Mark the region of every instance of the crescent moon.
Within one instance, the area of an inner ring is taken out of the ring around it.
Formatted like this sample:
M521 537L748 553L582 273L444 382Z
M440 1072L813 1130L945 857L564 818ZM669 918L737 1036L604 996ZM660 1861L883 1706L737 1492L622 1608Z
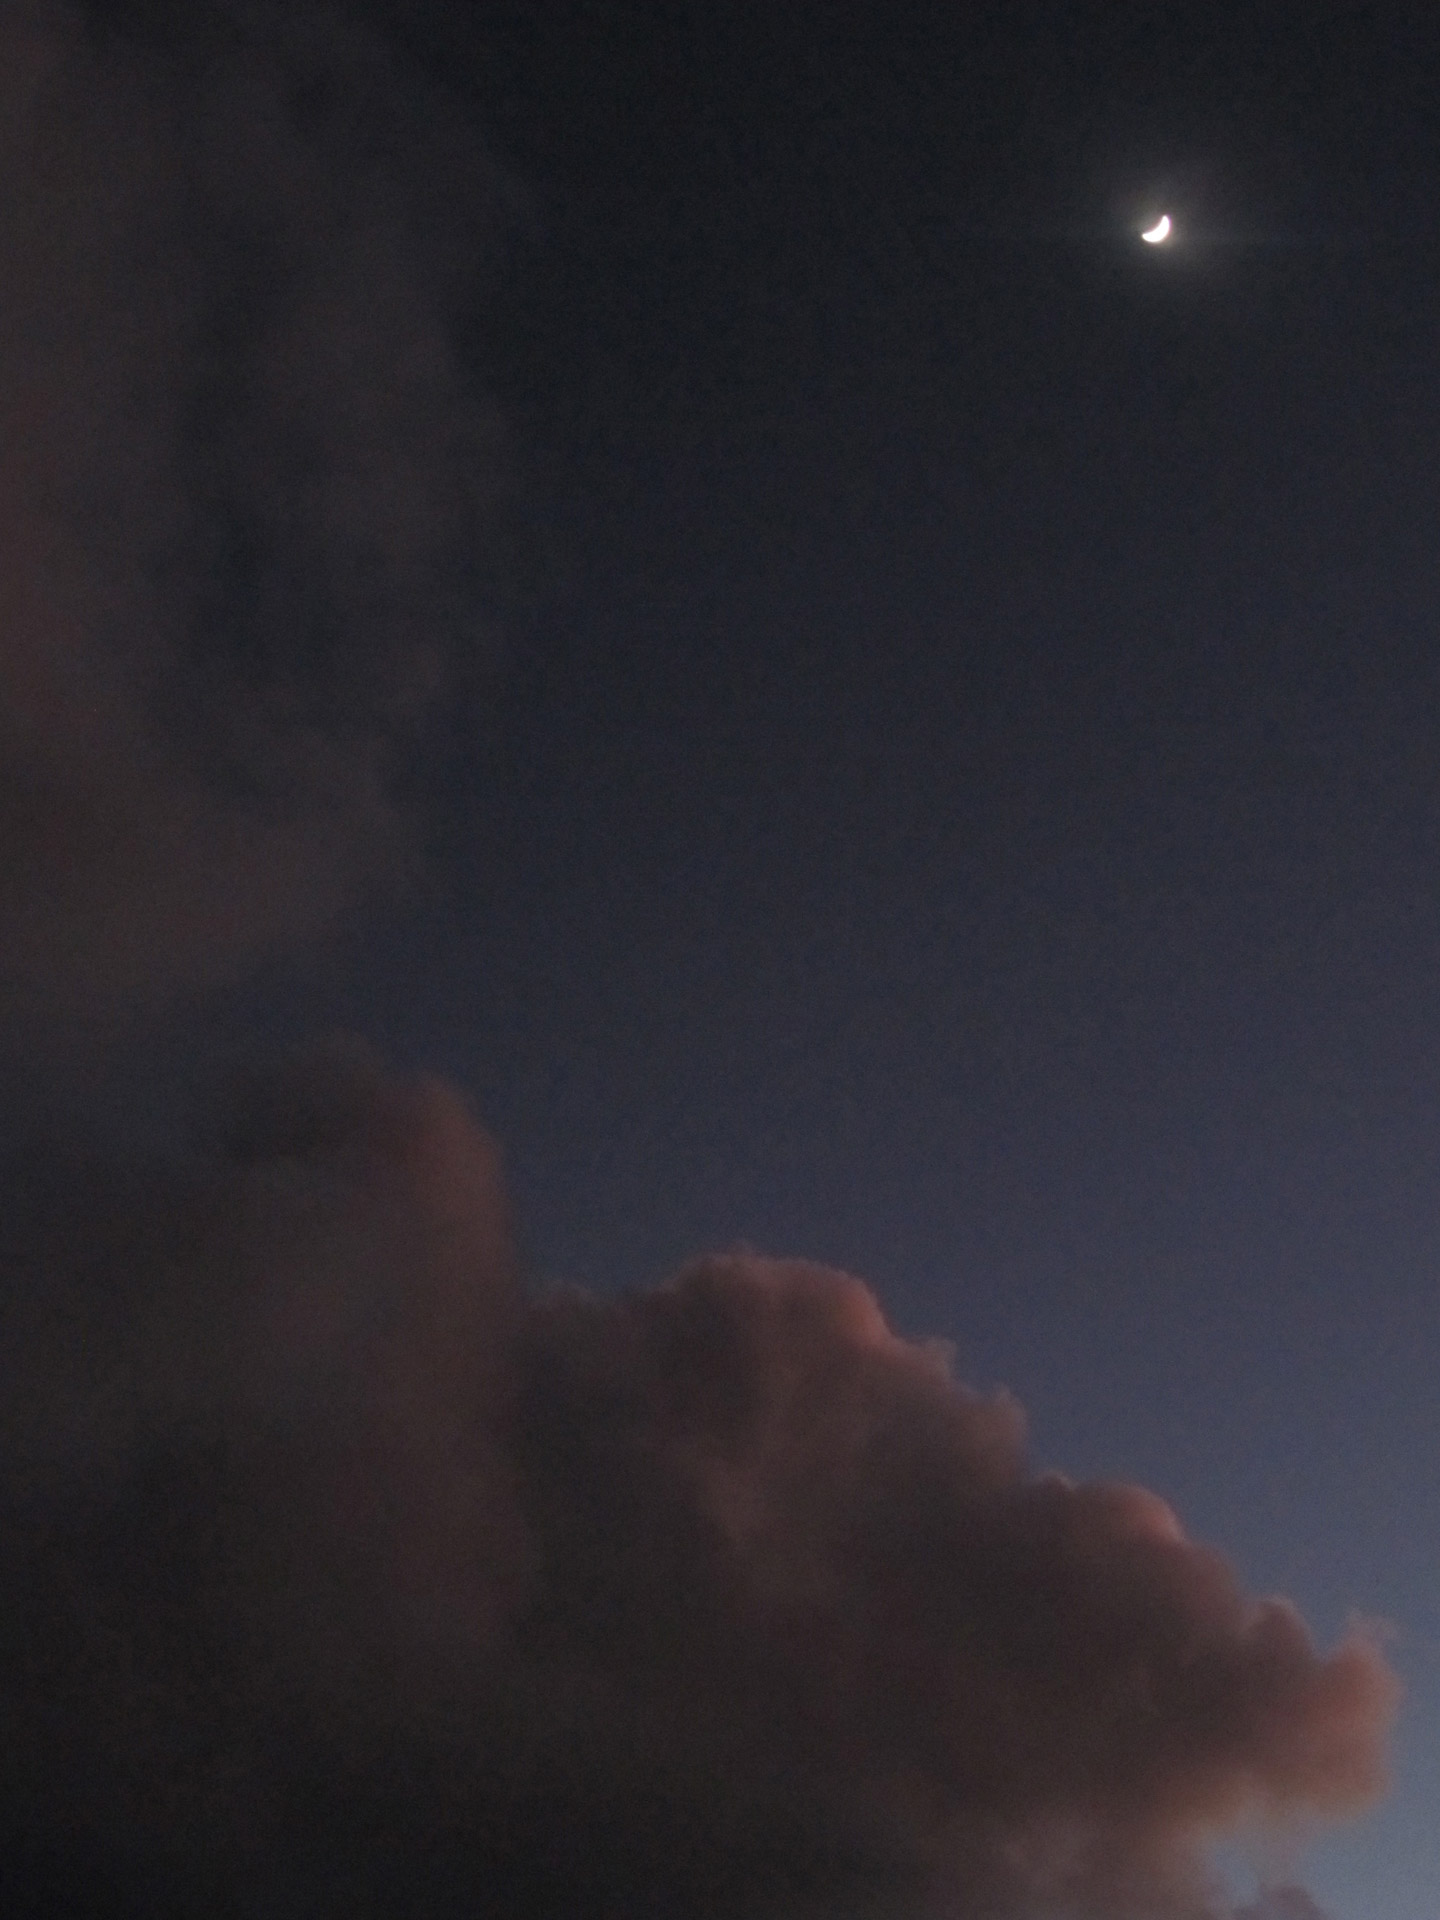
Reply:
M1153 246L1164 242L1170 235L1172 228L1171 220L1169 214L1162 214L1154 226L1146 230L1141 230L1140 238Z

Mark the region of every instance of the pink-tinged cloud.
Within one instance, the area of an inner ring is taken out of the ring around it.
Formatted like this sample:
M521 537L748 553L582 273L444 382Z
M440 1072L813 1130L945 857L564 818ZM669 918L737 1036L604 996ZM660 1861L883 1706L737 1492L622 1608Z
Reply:
M1032 1475L1016 1404L960 1387L937 1349L898 1338L860 1281L804 1262L729 1255L700 1261L665 1286L612 1299L521 1290L495 1152L445 1087L395 1084L363 1061L332 1055L238 1099L217 1161L108 1192L97 1171L71 1179L55 1218L8 1225L4 1401L0 1777L16 1859L51 1904L64 1861L131 1889L146 1913L339 1916L949 1916L951 1920L1194 1920L1228 1911L1203 1873L1203 1847L1238 1822L1344 1817L1380 1791L1395 1683L1364 1637L1322 1654L1283 1600L1253 1600L1150 1492ZM1309 1914L1287 1890L1248 1917Z

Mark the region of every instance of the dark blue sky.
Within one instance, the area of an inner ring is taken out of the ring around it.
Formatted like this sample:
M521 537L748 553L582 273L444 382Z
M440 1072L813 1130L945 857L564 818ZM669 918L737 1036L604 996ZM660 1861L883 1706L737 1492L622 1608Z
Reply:
M1433 1377L1440 1350L1440 673L1436 495L1440 25L1427 8L564 4L407 7L392 31L448 82L513 183L514 219L466 336L506 432L506 581L495 659L444 712L409 780L430 863L406 901L205 1005L174 1046L179 1065L338 1024L457 1079L506 1148L533 1271L606 1289L655 1280L697 1250L741 1244L828 1261L870 1279L900 1329L954 1341L964 1378L1009 1386L1027 1409L1040 1463L1154 1487L1259 1590L1287 1592L1329 1641L1357 1614L1390 1622L1408 1693L1388 1806L1319 1850L1309 1881L1335 1920L1432 1920L1440 1899L1432 1821L1440 1790L1440 1423ZM1168 207L1178 232L1165 250L1137 243L1139 219Z

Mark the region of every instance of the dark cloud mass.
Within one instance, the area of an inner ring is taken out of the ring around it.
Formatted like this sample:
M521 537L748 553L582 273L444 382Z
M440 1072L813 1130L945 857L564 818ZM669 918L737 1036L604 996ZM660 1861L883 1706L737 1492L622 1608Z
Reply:
M161 1179L63 1180L64 1218L12 1219L7 1265L3 1696L12 1872L49 1902L60 1870L117 1887L148 1913L738 1915L859 1914L1191 1920L1218 1911L1200 1864L1204 1841L1243 1819L1345 1814L1376 1792L1393 1683L1362 1638L1322 1658L1285 1602L1248 1600L1221 1558L1187 1540L1162 1502L1134 1486L1078 1486L1027 1471L1019 1408L957 1386L943 1352L896 1337L860 1281L798 1261L711 1257L659 1289L606 1301L571 1292L528 1300L518 1285L496 1155L443 1085L395 1085L361 1057L324 1056L235 1101L222 1154Z
M496 420L462 360L456 322L495 243L506 195L462 117L351 18L327 10L216 4L128 9L6 2L0 12L0 364L0 779L0 985L81 1004L223 977L273 946L323 928L374 879L403 869L410 847L387 776L438 688L482 650L494 579L492 517L500 470Z

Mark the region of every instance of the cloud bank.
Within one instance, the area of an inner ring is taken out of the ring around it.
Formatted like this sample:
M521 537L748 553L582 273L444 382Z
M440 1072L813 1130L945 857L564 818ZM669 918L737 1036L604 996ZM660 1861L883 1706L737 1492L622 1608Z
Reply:
M1204 1875L1204 1844L1240 1821L1344 1816L1378 1791L1394 1682L1363 1637L1321 1655L1286 1602L1248 1598L1221 1557L1187 1539L1165 1505L1135 1486L1072 1484L1028 1471L1019 1408L958 1386L939 1351L896 1337L859 1280L802 1262L733 1255L699 1261L663 1287L604 1301L574 1292L529 1299L518 1282L497 1155L445 1086L393 1083L364 1059L325 1054L236 1100L222 1151L180 1173L88 1182L8 1228L0 1678L11 1913L52 1911L66 1873L150 1915L913 1915L965 1920L1192 1920L1227 1911Z
M1243 1821L1344 1816L1379 1790L1394 1681L1363 1637L1322 1655L1284 1601L1258 1601L1147 1492L1033 1475L1017 1406L959 1386L938 1350L897 1337L860 1281L804 1262L718 1256L618 1300L524 1291L497 1154L451 1090L330 1051L238 1092L211 1147L154 1166L52 1145L0 1177L0 1910L11 1920L130 1915L150 1920L811 1920L1208 1920L1225 1908L1203 1869L1206 1842ZM0 4L0 1034L12 1038L28 1005L124 1005L214 981L322 927L408 854L389 774L446 678L480 645L497 431L456 346L454 322L504 196L467 128L346 13L244 6ZM1303 1894L1278 1890L1252 1914L1306 1915Z
M503 468L497 423L459 347L478 272L493 255L507 195L471 131L448 101L346 13L216 1L124 7L2 0L0 16L0 618L0 992L77 1008L224 979L276 946L321 930L377 881L404 871L414 847L389 777L439 689L486 650L497 577L494 513Z

